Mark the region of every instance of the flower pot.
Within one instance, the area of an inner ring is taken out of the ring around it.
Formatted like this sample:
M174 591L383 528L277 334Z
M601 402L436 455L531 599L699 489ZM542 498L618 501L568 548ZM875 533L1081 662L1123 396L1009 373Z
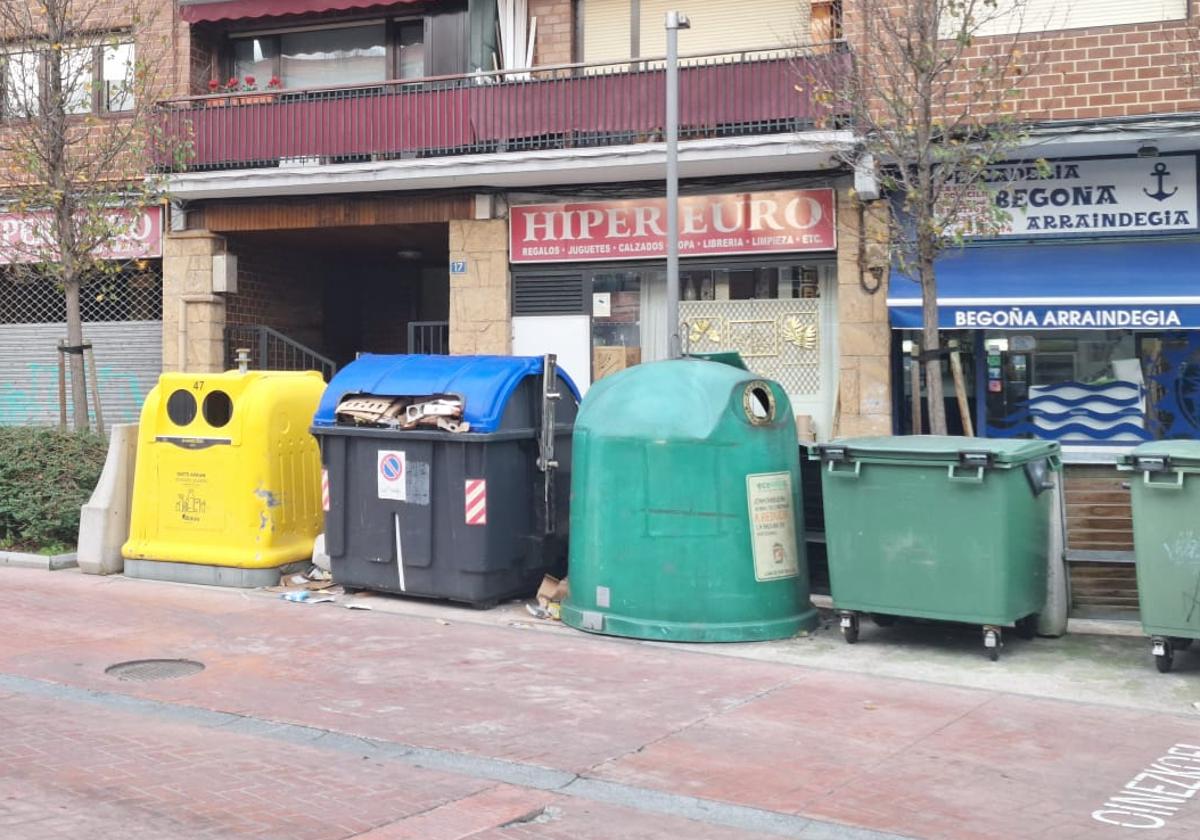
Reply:
M251 94L238 96L233 98L234 104L241 105L264 104L269 103L274 101L275 97L273 93L255 93Z

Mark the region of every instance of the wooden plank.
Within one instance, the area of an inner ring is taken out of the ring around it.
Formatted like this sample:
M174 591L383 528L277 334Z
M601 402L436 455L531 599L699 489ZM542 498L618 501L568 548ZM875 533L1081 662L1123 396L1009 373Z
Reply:
M1087 607L1087 606L1096 607L1100 606L1127 609L1137 609L1140 605L1138 598L1117 599L1119 598L1088 598L1078 597L1073 599L1076 606Z
M1128 491L1121 490L1113 492L1102 492L1098 491L1073 495L1067 492L1066 499L1067 505L1096 505L1107 504L1118 505L1123 504L1128 505L1130 501L1130 496Z
M1082 514L1098 516L1114 516L1127 517L1131 516L1131 506L1127 504L1100 504L1079 503L1066 505L1068 514Z
M1088 539L1081 539L1070 543L1072 549L1109 551L1114 550L1133 550L1133 545L1132 540L1122 541L1111 541Z
M1132 531L1132 517L1100 516L1089 516L1083 515L1075 516L1068 514L1067 520L1069 528L1084 530L1115 531L1128 533Z
M286 200L281 199L215 202L204 205L202 221L206 229L221 233L270 230L433 223L472 218L474 209L472 195L427 196L375 196L327 197Z

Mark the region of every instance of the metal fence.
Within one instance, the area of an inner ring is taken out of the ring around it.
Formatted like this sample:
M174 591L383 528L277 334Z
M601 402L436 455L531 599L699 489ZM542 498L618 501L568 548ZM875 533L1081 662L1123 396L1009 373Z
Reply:
M408 327L408 334L407 349L409 353L418 354L431 354L444 355L449 353L449 326L447 321L425 321L423 322L409 322Z
M155 161L161 170L267 167L481 153L615 145L661 140L664 123L664 68L661 59L641 59L636 62L561 65L519 72L505 71L331 88L222 94L178 99L159 104L164 150ZM800 50L684 56L680 79L680 136L685 139L794 131L812 124L820 109L807 78L826 77L850 58L838 44ZM179 148L190 149L185 161L172 153Z
M125 265L113 273L97 274L84 278L79 302L83 322L158 321L162 319L162 269L160 260L141 260ZM38 275L27 269L0 268L0 324L33 324L66 322L65 295L62 286L53 279Z
M243 349L249 352L249 368L263 370L318 370L327 381L337 372L335 362L272 328L260 325L227 325L224 331L225 356L227 370L238 366L238 351Z

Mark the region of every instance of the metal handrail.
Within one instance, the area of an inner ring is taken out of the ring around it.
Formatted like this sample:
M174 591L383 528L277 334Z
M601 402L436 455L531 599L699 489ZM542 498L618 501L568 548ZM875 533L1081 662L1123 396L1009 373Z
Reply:
M254 346L247 348L258 355L254 359L259 369L318 370L327 381L336 372L337 366L334 361L273 328L263 325L227 325L225 329L226 357L232 359L246 337L250 337ZM283 349L282 355L271 347L272 340ZM276 365L276 359L284 359L282 364Z
M155 161L160 172L305 165L649 143L661 138L664 125L660 60L655 57L599 63L550 65L536 68L299 90L237 92L184 98L160 104L157 115L161 142ZM808 64L815 73L836 72L850 54L833 46L694 54L681 70L680 135L682 139L755 135L795 131L815 124L826 111L817 98L795 83Z
M371 91L386 87L409 88L448 82L470 82L476 84L512 83L538 80L533 77L566 71L574 73L608 67L616 74L655 68L642 65L665 65L666 55L656 55L598 62L577 62L539 65L528 68L484 71L403 79L391 79L375 82L296 88L257 89L193 95L160 100L157 104L159 108L233 98L251 98L264 95L290 95L352 92L356 90ZM794 46L773 46L754 49L679 54L681 64L707 59L728 59L727 63L741 63L769 58L799 58L845 52L849 47L844 39Z

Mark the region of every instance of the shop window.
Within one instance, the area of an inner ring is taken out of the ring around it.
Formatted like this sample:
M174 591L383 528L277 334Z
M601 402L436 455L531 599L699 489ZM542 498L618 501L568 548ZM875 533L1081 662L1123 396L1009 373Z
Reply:
M1147 429L1154 439L1200 439L1200 330L1141 337L1140 342L1140 356L1146 381Z
M681 300L690 301L729 300L769 300L803 298L816 298L820 296L819 269L815 264L802 265L720 269L690 270L682 271L680 277Z
M628 270L598 271L591 275L592 308L593 377L597 378L641 362L666 358L668 341L665 313L665 272L658 268L640 268Z
M913 357L913 349L920 346L921 336L918 331L901 331L893 346L898 358L895 369L897 402L894 407L896 432L900 434L913 434L912 399L914 381L913 368L918 364ZM975 426L979 415L975 382L975 341L971 332L942 330L941 335L943 345L957 350L962 368L968 415ZM963 421L954 379L948 360L944 360L942 367L942 388L948 434L955 435L965 434L966 425ZM928 431L929 407L925 367L921 365L917 377L921 394L922 432Z
M1154 411L1139 347L1146 342L1128 331L1075 331L1026 334L989 333L985 336L986 432L991 437L1031 437L1079 444L1130 443L1157 436L1148 420Z

